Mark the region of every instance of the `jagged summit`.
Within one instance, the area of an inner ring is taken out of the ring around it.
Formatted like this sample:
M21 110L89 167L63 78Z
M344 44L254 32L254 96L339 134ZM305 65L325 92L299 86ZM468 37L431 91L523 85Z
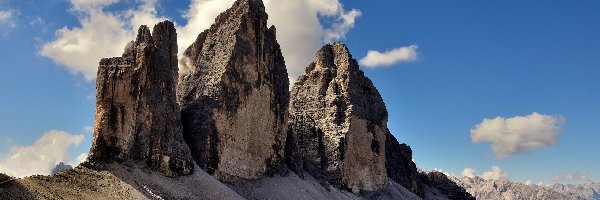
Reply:
M353 59L347 47L344 43L336 42L332 44L326 44L317 52L315 64L314 66L323 68L344 70L351 71L359 71L359 66L355 59ZM313 70L310 65L306 70Z
M357 61L353 59L346 46L342 43L326 44L317 52L316 61L309 65L306 70L306 74L300 77L291 92L290 109L290 125L292 137L297 137L299 150L303 157L303 166L309 173L321 177L331 184L349 188L355 191L361 190L374 191L382 188L387 182L387 174L385 166L385 145L387 126L387 111L380 95L372 83L359 68Z
M98 68L96 101L97 101L93 143L89 156L91 162L133 161L145 164L168 175L179 175L190 174L193 169L191 154L183 139L179 107L176 101L175 94L176 79L178 71L177 62L177 40L175 27L171 21L165 21L155 25L152 35L147 26L140 26L136 40L127 44L123 57L109 58L102 59Z
M221 180L228 181L260 178L278 169L283 162L289 92L289 82L284 60L279 45L276 40L274 27L267 27L267 15L261 0L238 0L227 10L218 16L212 26L200 34L197 39L184 53L183 65L188 67L189 72L182 75L177 89L178 101L181 106L185 140L190 147L194 159L201 168Z

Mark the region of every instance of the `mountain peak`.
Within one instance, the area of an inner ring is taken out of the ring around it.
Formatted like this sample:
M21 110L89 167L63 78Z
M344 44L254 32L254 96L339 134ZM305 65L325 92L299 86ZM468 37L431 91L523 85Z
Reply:
M327 44L322 47L317 53L316 57L316 61L314 62L314 66L311 70L315 68L318 69L331 69L349 71L355 71L359 69L358 64L355 59L353 59L351 54L349 51L347 46L343 43L339 42L336 42L332 44ZM311 68L311 66L308 67Z
M237 0L233 6L218 16L211 27L199 34L195 42L185 50L183 62L190 70L180 77L177 93L182 112L184 135L196 162L203 169L223 181L233 181L241 179L257 179L281 169L283 158L289 96L289 82L285 62L275 36L275 28L267 26L267 15L261 0Z

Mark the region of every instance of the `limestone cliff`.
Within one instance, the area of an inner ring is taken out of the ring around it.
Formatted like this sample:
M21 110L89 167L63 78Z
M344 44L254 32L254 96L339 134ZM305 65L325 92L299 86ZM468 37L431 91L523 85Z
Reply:
M181 175L190 174L193 169L193 162L189 149L183 139L179 108L175 96L176 78L178 73L177 58L177 34L172 22L166 21L155 25L152 35L147 26L141 26L138 31L137 39L128 44L122 57L102 59L98 71L97 79L96 110L93 143L88 159L93 162L130 161L137 161L145 164L168 175Z
M221 180L228 181L259 178L278 169L284 160L284 148L286 136L287 111L289 95L289 82L285 63L275 34L276 30L273 26L267 27L267 16L262 0L237 0L232 7L218 16L212 26L200 34L197 39L185 52L181 63L189 68L189 73L181 74L177 94L181 108L185 140L190 147L194 160L206 171Z
M350 188L354 191L364 190L373 191L380 189L388 182L385 164L387 121L387 111L380 95L372 83L359 68L357 61L353 59L346 46L340 43L326 45L319 50L315 61L306 70L306 74L300 77L293 87L290 102L290 126L293 137L297 137L298 148L303 158L303 166L309 172L334 185Z

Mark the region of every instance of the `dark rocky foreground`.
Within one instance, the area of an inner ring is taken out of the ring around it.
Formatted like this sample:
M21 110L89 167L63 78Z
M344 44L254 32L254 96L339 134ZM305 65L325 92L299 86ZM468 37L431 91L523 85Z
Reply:
M469 194L443 174L434 172L427 174L418 171L412 160L412 151L408 145L399 143L387 128L388 113L382 98L370 79L365 76L345 45L341 43L327 44L317 52L316 60L306 68L306 74L300 77L290 93L285 63L276 39L275 27L267 27L267 16L262 0L237 0L232 7L218 16L210 28L199 34L197 39L184 53L184 58L178 62L189 70L184 73L178 74L176 31L172 22L166 21L155 25L152 34L147 26L140 27L136 40L128 44L122 57L102 59L98 70L96 118L93 143L88 160L75 169L62 172L52 176L36 176L20 179L0 175L0 199L420 199L474 199Z

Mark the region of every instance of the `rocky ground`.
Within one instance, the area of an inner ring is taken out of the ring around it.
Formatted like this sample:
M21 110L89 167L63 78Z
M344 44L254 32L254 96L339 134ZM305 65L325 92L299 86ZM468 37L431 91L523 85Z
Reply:
M133 163L125 164L110 164L98 166L82 166L50 176L35 176L9 181L0 185L0 199L243 199L241 196L201 170L196 170L192 175L175 178L169 178L160 173L152 171Z
M161 173L150 170L143 166L134 163L93 165L89 164L82 166L50 176L34 176L18 179L0 174L0 199L143 199L308 199L376 199L380 200L395 199L421 199L419 197L393 181L388 182L384 188L376 192L370 192L354 193L323 184L311 176L306 174L301 177L290 171L286 174L272 176L256 180L249 180L232 183L223 183L196 167L193 174L180 177L167 177ZM425 199L440 200L447 199L441 190L429 187L425 187Z

